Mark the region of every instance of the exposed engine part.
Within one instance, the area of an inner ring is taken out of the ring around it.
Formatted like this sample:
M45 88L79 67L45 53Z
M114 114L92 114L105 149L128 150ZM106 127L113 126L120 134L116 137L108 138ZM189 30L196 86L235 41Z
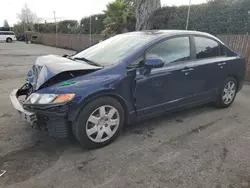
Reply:
M27 99L27 98L31 93L32 95L33 90L32 85L29 83L25 83L18 91L17 95L20 96L25 95L26 96L25 99Z
M40 89L51 86L52 85L68 80L74 78L85 75L91 73L95 71L98 71L96 70L74 70L76 71L71 71L63 72L53 77L43 84L41 86L39 89Z

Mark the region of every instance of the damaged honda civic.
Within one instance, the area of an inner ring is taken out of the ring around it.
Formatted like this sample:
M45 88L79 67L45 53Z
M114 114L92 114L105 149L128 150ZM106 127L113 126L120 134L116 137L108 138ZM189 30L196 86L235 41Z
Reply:
M124 124L130 124L162 113L213 102L217 107L224 108L229 107L233 102L237 94L243 85L246 68L244 58L231 50L217 38L209 34L195 31L167 30L156 30L154 31L146 31L134 32L117 35L75 54L62 56L50 55L38 57L35 63L28 72L26 82L20 89L15 89L11 92L10 97L12 104L22 117L34 127L47 131L49 135L58 138L64 138L73 134L78 141L86 148L96 148L104 146L112 142L119 134Z

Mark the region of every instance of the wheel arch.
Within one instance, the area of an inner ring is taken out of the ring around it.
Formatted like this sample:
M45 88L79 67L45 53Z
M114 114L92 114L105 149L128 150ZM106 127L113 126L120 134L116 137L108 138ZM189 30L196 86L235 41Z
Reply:
M109 97L113 98L119 102L123 108L124 110L124 115L125 115L124 119L125 123L127 122L129 113L128 110L128 106L125 100L123 97L113 91L107 91L105 92L97 92L92 94L88 96L83 100L79 106L79 107L76 112L71 114L69 117L69 121L74 122L78 117L80 113L84 108L85 106L94 100L98 98L105 97Z
M14 40L10 37L7 37L6 40L7 43L8 39L12 40L10 41Z
M237 88L237 93L239 91L240 83L240 79L238 75L236 74L230 74L224 79L230 78L231 77L235 79L237 83L236 87L237 86L236 90Z

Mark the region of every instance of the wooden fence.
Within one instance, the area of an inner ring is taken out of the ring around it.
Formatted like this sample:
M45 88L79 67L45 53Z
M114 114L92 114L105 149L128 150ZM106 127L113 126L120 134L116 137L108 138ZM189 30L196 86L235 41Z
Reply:
M73 49L71 50L79 51L86 48L91 44L89 35L84 35L62 34L58 34L57 37L57 42L55 34L47 33L40 33L38 37L38 41L36 42L46 45L52 46L56 46L62 48ZM250 82L250 36L248 35L220 35L216 37L220 38L225 44L226 44L235 51L242 55L246 60L247 65L247 69L246 80ZM92 44L96 43L104 39L103 35L92 35Z
M91 40L90 39L89 35L85 35L81 34L77 35L73 34L58 34L56 38L56 35L52 33L40 33L36 42L42 44L50 46L55 46L61 48L71 49L77 51L79 51L88 47L91 43L94 44L98 42L104 38L103 35L92 35ZM56 39L57 37L57 41Z

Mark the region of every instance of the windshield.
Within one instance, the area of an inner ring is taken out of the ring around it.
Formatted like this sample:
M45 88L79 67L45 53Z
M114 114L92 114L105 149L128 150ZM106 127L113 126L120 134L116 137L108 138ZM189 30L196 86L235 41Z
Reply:
M152 35L145 35L125 34L121 34L123 35L118 35L108 39L89 48L73 56L72 58L84 58L97 63L100 65L105 67L113 65L118 63L125 58L131 55L144 45L151 41L153 37Z

